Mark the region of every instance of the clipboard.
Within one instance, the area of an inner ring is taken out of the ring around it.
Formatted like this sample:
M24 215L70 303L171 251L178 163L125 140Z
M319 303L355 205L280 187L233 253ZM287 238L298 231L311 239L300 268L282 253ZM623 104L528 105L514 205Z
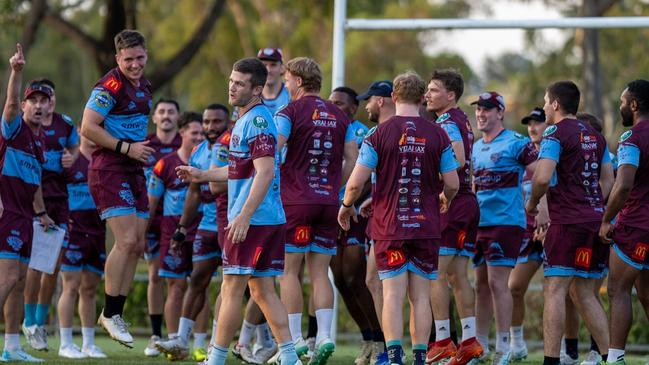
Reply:
M29 268L49 274L53 274L56 268L66 231L58 226L50 226L45 231L39 221L33 221L33 232L32 247L29 265Z

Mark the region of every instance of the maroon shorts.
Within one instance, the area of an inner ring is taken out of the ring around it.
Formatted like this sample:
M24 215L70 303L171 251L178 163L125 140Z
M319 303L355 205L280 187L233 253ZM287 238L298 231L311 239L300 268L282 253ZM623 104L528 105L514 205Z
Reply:
M285 226L283 225L250 226L247 233L246 239L242 242L235 244L225 235L222 260L223 260L223 275L275 276L282 275L284 270L284 258Z
M613 248L622 260L632 267L638 270L649 270L649 231L644 230L626 225L617 224L613 230L612 237L614 241Z
M534 261L538 263L542 263L544 258L543 249L543 242L533 239L534 235L534 228L529 228L524 231L523 239L518 257L516 264L520 264L525 263L532 261Z
M33 234L33 220L29 218L5 210L0 218L0 259L11 259L18 260L24 263L28 263L30 259Z
M550 224L544 243L544 276L557 276L570 277L575 276L585 278L603 278L607 273L609 246L601 242L598 235L600 226L600 221L575 224Z
M366 242L367 238L365 233L368 221L368 219L358 215L358 222L354 222L353 219L350 222L350 229L347 231L342 231L339 239L338 240L338 245L343 246L364 246Z
M290 205L284 207L286 218L286 253L297 253L312 252L332 255L336 255L336 244L339 227L337 220L338 207L329 205Z
M214 231L204 230L198 229L193 242L192 255L192 261L199 261L222 257L222 250L218 238L218 233Z
M178 248L172 251L170 243L172 237L180 220L180 216L162 216L160 227L161 232L160 245L160 263L159 276L166 278L185 278L191 275L192 267L192 244L194 240L196 231L194 226L188 227L185 242Z
M440 214L442 234L441 244L439 252L440 256L452 255L456 255L468 257L473 257L475 251L480 213L478 202L474 195L464 194L455 198L451 203L449 211L445 214Z
M477 235L477 241L475 255L473 259L474 265L478 266L485 262L489 266L497 266L514 267L518 258L523 238L524 230L521 226L489 226L485 227L479 227Z
M131 215L136 215L140 218L148 218L148 199L146 185L146 180L142 170L137 171L120 171L98 170L89 169L88 174L88 181L91 194L96 204L102 220L113 217Z
M439 239L419 239L417 240L400 240L388 241L376 240L374 243L374 252L380 279L382 280L394 277L408 271L412 272L430 280L437 279L437 269L439 245Z
M62 248L61 271L78 271L85 270L94 272L101 276L104 272L104 266L106 258L105 241L105 236L101 236L72 231L70 234L70 238L66 247Z

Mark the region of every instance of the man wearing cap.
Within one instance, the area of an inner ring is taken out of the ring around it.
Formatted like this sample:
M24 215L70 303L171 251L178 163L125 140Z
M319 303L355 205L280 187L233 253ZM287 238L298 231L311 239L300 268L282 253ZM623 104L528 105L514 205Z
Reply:
M258 51L257 57L265 66L268 72L267 80L262 93L262 101L269 109L273 115L285 107L291 101L289 93L282 80L285 70L283 63L283 54L280 48L268 48L263 48Z
M606 140L589 124L576 118L581 92L572 81L559 81L546 88L544 109L548 126L544 133L539 154L539 161L534 174L531 196L526 205L527 213L537 215L540 198L547 192L548 208L551 221L544 243L544 365L560 364L560 338L564 334L565 312L565 297L569 293L603 353L601 358L606 359L608 339L607 318L602 306L597 299L594 287L607 272L608 247L601 242L598 236L604 210L604 203L611 189L614 179Z
M465 364L473 358L480 356L484 350L476 339L475 301L473 289L467 278L467 264L475 249L476 238L480 213L479 207L471 185L471 159L474 140L472 128L466 115L456 104L464 92L464 82L461 74L452 69L434 70L425 95L428 111L437 115L436 123L446 131L451 141L452 146L459 163L458 175L460 180L460 188L451 205L440 215L442 235L438 264L438 277L431 285L431 304L435 320L435 342L431 345L427 354L427 362L436 362L452 357L450 364ZM450 298L449 281L453 289L462 326L462 341L458 350L451 339L451 329L449 305Z
M299 273L305 260L312 280L314 304L318 327L313 363L324 364L335 349L330 333L333 314L333 289L328 277L328 270L331 258L336 252L336 241L338 233L336 218L340 186L348 179L358 154L358 148L347 116L332 103L318 96L322 85L322 73L319 65L312 59L301 57L288 61L285 79L292 101L275 116L279 135L278 148L288 145L285 163L281 167L282 184L281 193L286 216L286 258L284 272L280 280L282 299L289 313L289 328L299 354L307 349L301 333L301 317L303 309L302 288L299 278Z
M46 212L42 196L41 175L44 162L44 148L45 144L40 127L51 105L52 90L49 86L36 82L30 82L21 101L20 95L20 85L22 81L22 72L25 62L21 45L17 44L15 53L10 59L11 71L7 88L7 98L0 123L0 256L0 307L6 308L5 315L5 338L4 349L0 361L9 361L13 360L39 362L44 360L35 358L22 350L19 337L21 313L24 301L24 282L30 257L33 232L32 220L35 215L45 230L53 222Z
M509 280L509 287L512 293L513 303L512 320L510 330L510 341L513 361L519 361L527 358L528 352L523 333L523 325L525 313L525 294L531 280L543 261L543 240L548 227L549 220L547 210L547 203L544 196L540 209L541 213L536 218L526 214L526 227L515 267L512 271ZM539 150L543 133L546 127L545 114L542 108L537 107L521 120L522 124L527 126L528 135L536 150ZM524 202L530 198L533 170L534 164L525 170L522 183Z
M69 215L68 202L68 195L64 173L64 168L69 168L79 155L79 138L76 127L69 116L54 112L56 99L54 83L47 79L40 79L35 81L52 89L51 105L41 125L45 146L45 161L42 178L43 196L48 214L59 228L67 231ZM39 350L47 350L47 334L44 328L52 297L57 285L58 269L58 264L55 272L51 274L43 274L39 271L32 269L28 269L25 287L25 320L21 328L32 348ZM63 244L67 246L67 238Z
M115 243L107 258L105 266L105 308L99 316L99 324L105 328L113 339L128 347L133 347L133 339L122 316L125 302L134 276L137 263L144 250L146 225L149 214L146 184L143 167L154 150L145 141L149 113L152 107L151 85L143 76L147 55L144 37L138 31L124 30L115 36L115 42L117 67L111 70L95 84L84 110L81 134L97 144L100 148L94 154L88 173L88 184L102 219L106 220L115 237Z
M495 312L496 322L496 353L493 359L493 364L498 365L508 364L511 356L509 332L512 318L512 297L508 284L509 276L516 263L520 249L526 224L523 196L521 192L523 175L527 166L536 161L538 153L530 139L518 133L504 128L503 121L505 110L505 102L503 96L494 91L482 93L472 105L477 104L475 112L478 128L484 135L473 146L472 164L474 173L474 188L480 208L480 217L475 254L473 261L476 268L476 313L477 337L486 353L488 346L488 336L491 319Z

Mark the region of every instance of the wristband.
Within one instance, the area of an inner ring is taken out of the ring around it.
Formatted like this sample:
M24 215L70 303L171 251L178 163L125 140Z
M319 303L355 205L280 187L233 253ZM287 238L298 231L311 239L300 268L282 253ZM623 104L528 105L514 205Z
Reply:
M123 142L122 140L119 140L116 145L115 151L117 151L115 152L122 154L121 149Z
M172 238L172 240L179 242L184 242L186 237L186 235L178 230L176 230L173 235Z
M353 203L349 205L347 205L343 202L345 201L342 201L342 206L346 208L349 208L353 206Z
M46 211L42 211L40 212L35 214L36 217L41 217L47 214Z

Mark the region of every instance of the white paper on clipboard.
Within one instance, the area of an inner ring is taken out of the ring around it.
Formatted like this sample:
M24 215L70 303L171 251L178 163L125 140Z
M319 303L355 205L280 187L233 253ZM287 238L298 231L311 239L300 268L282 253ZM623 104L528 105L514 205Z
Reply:
M46 273L51 274L54 272L62 246L65 234L65 230L55 226L52 226L45 230L39 221L33 221L33 234L32 247L29 265L29 268Z

